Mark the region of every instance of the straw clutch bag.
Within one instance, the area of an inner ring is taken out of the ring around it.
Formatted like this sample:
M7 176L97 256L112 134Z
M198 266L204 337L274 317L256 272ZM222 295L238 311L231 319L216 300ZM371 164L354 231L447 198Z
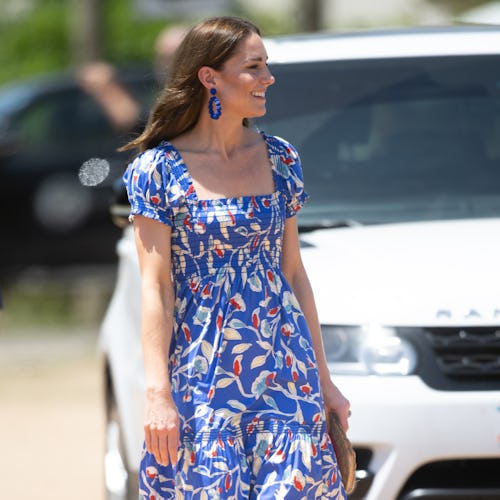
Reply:
M356 463L356 456L351 443L345 433L340 424L337 414L334 412L329 412L327 416L327 422L328 432L334 448L345 491L349 495L354 489L355 485Z

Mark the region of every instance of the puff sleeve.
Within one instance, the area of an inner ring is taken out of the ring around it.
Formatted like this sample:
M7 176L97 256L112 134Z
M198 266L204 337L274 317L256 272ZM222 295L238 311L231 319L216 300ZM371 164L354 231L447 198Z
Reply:
M277 155L274 160L277 171L282 180L282 191L285 198L286 208L286 217L288 218L296 215L309 198L309 196L304 188L304 182L302 168L299 154L293 145L278 137L274 137L275 147L272 152Z
M131 207L130 216L131 221L134 215L141 215L161 222L170 226L174 226L172 207L176 192L175 185L173 185L167 156L162 148L154 148L140 154L129 164L123 177Z

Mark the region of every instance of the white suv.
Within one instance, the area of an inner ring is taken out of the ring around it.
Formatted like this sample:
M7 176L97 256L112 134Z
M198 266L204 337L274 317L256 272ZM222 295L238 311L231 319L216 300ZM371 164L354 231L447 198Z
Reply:
M330 35L296 36L266 40L272 71L278 81L270 90L268 115L254 124L268 133L288 138L301 152L306 187L312 199L299 214L303 258L314 290L332 377L352 403L350 436L357 450L358 486L350 498L376 500L500 498L500 28L456 27ZM144 384L139 330L140 280L131 229L127 227L118 246L119 274L115 292L100 334L107 383L108 445L105 463L109 498L133 498L141 446Z

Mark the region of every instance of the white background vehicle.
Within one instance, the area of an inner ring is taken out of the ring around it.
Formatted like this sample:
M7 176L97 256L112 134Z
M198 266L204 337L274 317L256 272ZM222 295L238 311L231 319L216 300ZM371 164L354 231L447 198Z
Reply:
M315 293L325 345L333 378L352 402L350 437L357 450L359 483L351 499L500 499L500 28L459 27L350 34L285 37L266 41L271 67L278 82L269 90L268 113L256 126L292 141L301 154L306 184L311 200L299 214L303 258ZM135 480L142 441L142 416L144 384L139 333L140 279L130 227L126 229L118 247L120 261L118 283L100 334L105 363L109 423L106 477L110 498L118 498Z

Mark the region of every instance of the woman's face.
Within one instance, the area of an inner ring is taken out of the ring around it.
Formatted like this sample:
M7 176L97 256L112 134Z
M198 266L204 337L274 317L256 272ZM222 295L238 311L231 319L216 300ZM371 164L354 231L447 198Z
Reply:
M216 71L215 84L217 95L221 101L223 116L234 115L239 118L250 118L262 116L266 111L266 89L276 81L267 67L267 53L261 38L258 34L252 33L241 42L233 56L228 59L220 71Z

